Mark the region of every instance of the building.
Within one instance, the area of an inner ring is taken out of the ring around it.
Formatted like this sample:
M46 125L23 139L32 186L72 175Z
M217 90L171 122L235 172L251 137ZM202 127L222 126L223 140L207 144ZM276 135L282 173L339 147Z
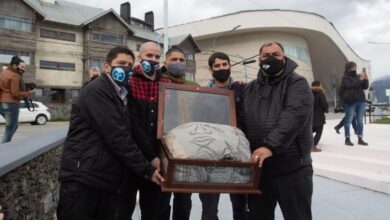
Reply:
M328 100L331 101L335 97L333 85L339 85L344 69L345 62L352 60L356 62L360 70L365 66L370 73L370 61L364 59L355 53L335 28L333 24L320 15L306 12L286 10L248 10L178 25L170 27L168 33L170 37L186 34L191 34L199 45L202 51L196 58L197 66L196 76L198 82L203 83L209 80L211 76L208 70L207 59L213 51L222 51L229 55L234 65L232 69L233 77L237 80L249 81L257 77L259 48L263 43L271 41L278 41L284 45L286 55L291 58L299 64L297 72L306 77L310 84L313 80L320 80L323 84ZM256 62L242 66L243 60L248 61L255 60Z
M69 118L70 103L78 97L80 89L88 77L88 69L97 66L102 70L106 55L108 50L116 46L127 46L137 54L140 46L143 42L150 41L159 42L163 46L160 42L161 36L154 31L154 17L153 12L145 12L145 21L131 17L131 10L129 1L121 4L121 11L119 15L112 9L105 10L62 0L0 0L0 66L4 67L10 62L12 55L19 55L28 66L24 77L26 82L33 82L38 86L34 99L42 101L51 107L53 118ZM184 42L175 41L179 44L190 45L186 50L189 55L201 51L190 35ZM195 78L195 67L192 71L188 78Z

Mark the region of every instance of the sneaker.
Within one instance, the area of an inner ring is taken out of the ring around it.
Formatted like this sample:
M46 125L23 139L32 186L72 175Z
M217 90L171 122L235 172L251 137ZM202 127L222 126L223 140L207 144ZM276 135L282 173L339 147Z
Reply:
M351 141L349 137L348 136L345 140L345 145L351 146L355 146L354 145Z
M340 134L340 130L339 132L340 128L336 126L334 128L337 134Z

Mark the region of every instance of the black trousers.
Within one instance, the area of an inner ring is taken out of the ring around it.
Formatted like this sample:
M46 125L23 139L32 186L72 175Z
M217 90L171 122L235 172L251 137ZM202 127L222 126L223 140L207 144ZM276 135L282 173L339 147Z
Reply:
M199 197L202 203L202 220L218 220L218 207L220 195L219 193L199 193ZM230 199L232 203L233 216L233 220L246 220L248 215L246 205L246 200L247 196L242 194L230 194Z
M173 193L174 196L173 203L172 220L189 220L192 206L192 203L191 198L192 194L190 193ZM160 204L158 218L160 220L169 220L170 218L170 212L171 208L170 203L172 193L162 193L162 196L160 200Z
M249 195L250 220L272 220L275 218L274 213L276 205L278 202L285 220L312 220L311 206L313 187L313 170L311 165L310 165L288 174L272 177L263 177L260 181L260 188L263 194L259 195Z
M101 191L87 186L81 183L72 181L73 182L65 182L61 183L60 190L59 200L57 208L57 220L105 220L110 219L115 220L122 219L126 219L128 210L122 209L123 205L120 197L116 194Z
M135 174L131 174L129 178L129 182L127 187L125 187L124 192L120 195L124 205L121 209L125 209L129 211L127 211L127 216L126 220L129 220L133 214L136 204L136 196L139 191L139 204L141 212L141 220L159 220L158 215L160 201L162 194L160 186L140 176Z
M321 126L317 126L312 128L313 133L315 133L314 138L314 146L318 145L319 142L321 138L323 130L323 125Z

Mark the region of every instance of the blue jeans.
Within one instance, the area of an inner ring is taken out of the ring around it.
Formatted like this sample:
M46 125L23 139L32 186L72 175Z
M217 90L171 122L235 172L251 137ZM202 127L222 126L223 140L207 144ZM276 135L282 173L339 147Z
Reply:
M17 129L18 125L19 108L19 104L11 103L0 103L0 113L4 118L6 123L5 127L5 131L3 136L1 142L2 143L10 142L13 136Z
M351 124L355 114L356 114L356 124L357 122L356 130L356 134L360 137L362 137L363 133L363 120L365 112L365 101L361 101L361 102L354 103L352 104L346 105L345 112L345 122L344 127L345 133L345 137L350 137L350 126Z

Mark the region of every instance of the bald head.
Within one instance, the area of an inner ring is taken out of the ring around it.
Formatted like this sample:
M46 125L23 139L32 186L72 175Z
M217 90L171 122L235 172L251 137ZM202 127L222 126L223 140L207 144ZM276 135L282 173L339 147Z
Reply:
M159 62L160 60L161 54L161 50L159 45L154 42L146 42L141 45L138 57L139 61L142 60L146 60Z

